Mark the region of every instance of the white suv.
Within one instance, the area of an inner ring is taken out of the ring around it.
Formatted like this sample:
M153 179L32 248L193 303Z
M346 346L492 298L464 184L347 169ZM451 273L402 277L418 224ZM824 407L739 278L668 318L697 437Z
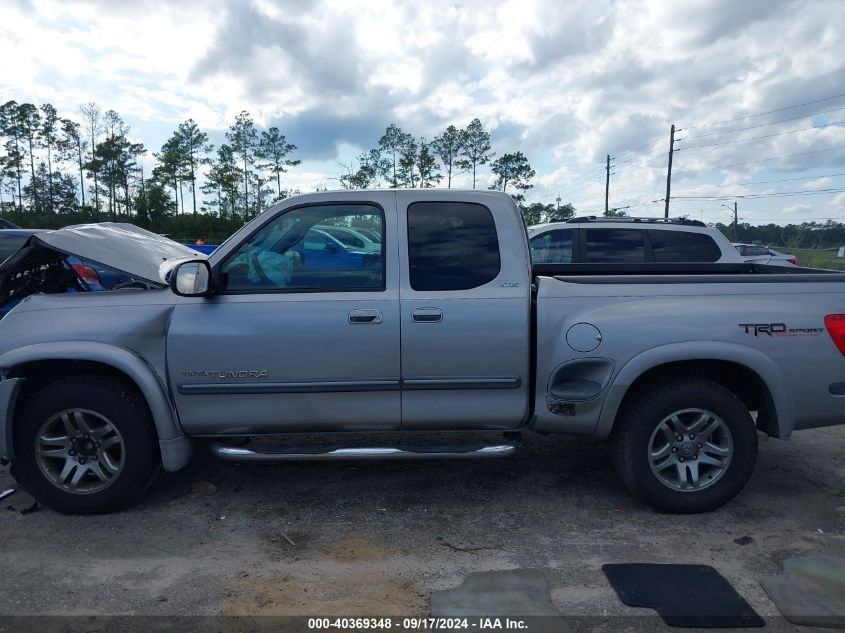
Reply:
M599 263L618 264L651 262L661 263L742 263L743 259L729 241L721 232L698 221L681 219L631 218L610 218L589 216L535 225L527 228L533 264L584 263Z

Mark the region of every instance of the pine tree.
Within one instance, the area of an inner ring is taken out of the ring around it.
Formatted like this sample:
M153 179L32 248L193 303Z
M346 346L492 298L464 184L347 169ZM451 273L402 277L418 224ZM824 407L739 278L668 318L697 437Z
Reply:
M275 176L277 188L277 199L282 199L281 174L286 172L287 168L299 165L302 161L287 159L289 154L297 149L296 145L287 142L285 135L282 135L277 127L270 127L268 131L262 132L256 153L257 157L266 161L261 167L267 169Z
M461 150L461 154L464 158L459 162L462 168L472 171L472 188L476 189L477 167L485 164L489 162L495 154L491 152L490 134L485 131L479 119L476 118L471 121L465 131L465 141Z
M12 100L5 103L0 109L0 133L8 139L5 144L6 158L6 168L12 173L17 185L18 203L18 212L23 212L22 170L23 160L23 142L22 131L18 119L18 103Z
M62 138L60 140L58 146L61 159L70 162L76 162L79 170L79 175L81 199L81 203L80 210L84 209L85 205L84 155L87 144L83 141L80 124L68 119L61 119Z
M420 143L420 148L418 156L418 166L420 181L420 187L425 188L433 187L442 180L443 176L440 172L440 165L437 163L435 155L430 151L430 147L423 139Z
M196 195L196 176L199 165L207 163L204 155L213 150L213 146L209 144L207 134L201 130L193 119L190 119L179 125L177 132L183 164L187 167L187 176L190 183L192 195L193 215L197 214Z
M36 212L41 211L40 194L40 190L36 181L35 164L35 151L37 147L37 141L40 122L40 116L37 109L33 104L27 103L23 103L18 106L17 116L23 139L28 147L29 159L31 172L30 189L30 198L32 206Z
M88 147L90 151L90 162L93 163L93 155L97 145L99 137L102 132L101 110L97 104L93 102L80 106L80 111L85 119L86 131L88 135ZM97 170L88 170L93 177L94 181L93 194L94 192L94 216L96 220L99 216L99 194L100 190L98 180L99 174Z
M402 182L400 161L402 156L403 150L407 148L411 135L405 132L400 128L394 124L390 124L386 129L384 134L379 141L379 149L386 158L385 169L384 175L391 188L398 188Z
M230 141L233 151L243 165L244 203L244 213L249 215L249 181L250 167L255 161L255 151L257 143L257 132L252 118L248 112L242 111L236 118L235 122L226 134L226 138Z
M519 201L523 199L523 193L534 186L529 182L536 174L525 157L520 151L514 153L506 154L493 162L491 169L497 178L495 184L490 188L506 192L509 185L520 192L512 197Z
M57 145L57 133L58 115L56 109L50 104L43 104L41 107L42 118L39 133L41 144L47 151L47 173L48 179L47 183L48 201L47 209L53 214L54 210L53 171L52 165L53 153Z
M459 130L453 125L449 125L443 133L434 139L431 144L431 148L440 159L446 172L447 184L447 188L451 187L452 176L463 171L460 157L467 140L467 134L466 130Z

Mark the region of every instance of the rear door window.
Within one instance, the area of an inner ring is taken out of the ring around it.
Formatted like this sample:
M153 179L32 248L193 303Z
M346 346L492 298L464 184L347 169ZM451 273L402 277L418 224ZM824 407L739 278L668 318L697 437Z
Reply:
M594 229L590 228L585 231L585 245L586 249L584 261L588 263L634 263L646 261L645 234L644 230L618 229Z
M411 289L418 291L441 291L464 290L478 287L490 282L498 276L501 266L498 240L493 216L487 207L474 203L436 202L419 202L408 205L408 244L409 274Z
M532 262L536 264L571 263L573 258L573 242L575 233L575 229L562 229L545 232L530 239Z
M721 250L712 238L705 234L682 231L668 230L649 230L648 233L655 262L696 262L709 263L718 261L721 256Z

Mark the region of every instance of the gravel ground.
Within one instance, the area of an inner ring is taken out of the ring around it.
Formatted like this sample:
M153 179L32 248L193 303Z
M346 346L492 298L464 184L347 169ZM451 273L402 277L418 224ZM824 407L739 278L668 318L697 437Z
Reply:
M553 604L565 615L613 617L652 613L623 606L604 578L600 565L610 562L702 563L715 566L763 617L778 615L757 581L762 577L779 573L784 558L809 555L845 556L845 427L799 432L788 443L761 436L760 458L745 492L726 507L701 516L662 515L643 505L623 488L610 463L607 445L585 438L527 435L517 456L498 460L454 461L303 463L269 466L240 466L215 460L199 446L193 463L181 472L161 475L138 507L117 514L91 517L62 516L46 509L20 514L33 500L21 491L2 501L0 513L0 614L219 616L224 615L427 615L430 592L456 587L469 572L518 568L542 569L548 578ZM14 484L6 466L0 469L0 491Z

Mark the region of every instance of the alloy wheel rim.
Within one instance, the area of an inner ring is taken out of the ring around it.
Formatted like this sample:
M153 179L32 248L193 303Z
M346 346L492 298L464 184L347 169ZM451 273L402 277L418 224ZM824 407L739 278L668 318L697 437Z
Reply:
M58 412L43 423L36 436L35 450L38 467L50 483L65 492L77 494L88 494L100 492L112 484L122 472L125 459L124 441L118 429L102 414L87 409L73 408Z
M653 431L648 446L648 456L651 472L665 487L682 492L696 492L709 488L719 481L727 470L732 460L734 449L731 433L724 421L714 413L700 408L689 408L673 412L664 418Z

